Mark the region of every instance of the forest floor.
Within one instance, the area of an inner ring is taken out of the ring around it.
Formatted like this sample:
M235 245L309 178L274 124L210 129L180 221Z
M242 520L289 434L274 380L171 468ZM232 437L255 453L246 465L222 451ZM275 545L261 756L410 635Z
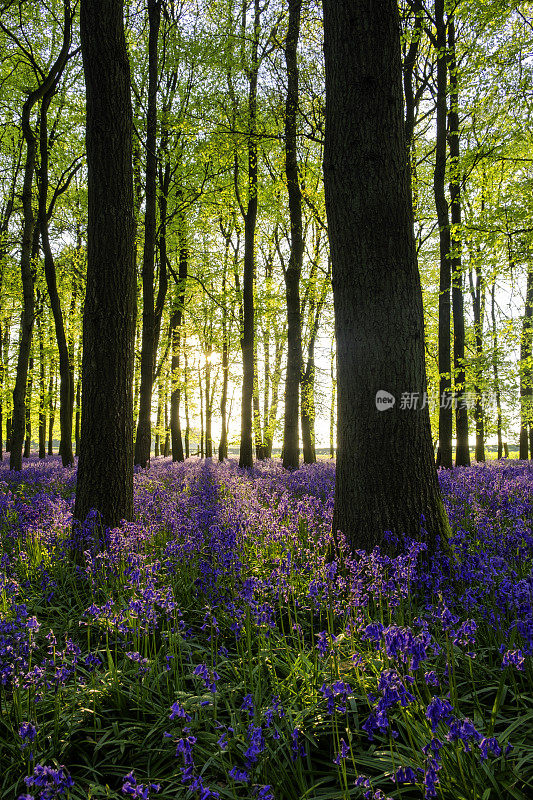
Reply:
M328 564L335 464L325 461L287 474L277 460L258 464L247 474L233 460L221 465L192 458L182 465L161 458L135 476L135 520L106 533L90 522L83 530L83 558L73 559L71 525L76 473L52 457L43 462L31 458L20 474L0 465L0 798L47 800L58 798L261 798L265 800L327 800L332 798L483 800L533 797L533 464L507 460L439 473L452 528L454 559L440 552L428 564L422 543L405 542L405 552L396 558L361 552Z

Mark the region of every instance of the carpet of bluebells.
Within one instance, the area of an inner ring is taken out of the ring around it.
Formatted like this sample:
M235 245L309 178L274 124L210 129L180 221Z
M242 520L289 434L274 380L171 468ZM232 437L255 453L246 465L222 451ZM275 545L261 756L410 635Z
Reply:
M135 475L135 520L105 532L89 518L74 542L71 523L76 474L51 457L42 463L32 457L18 474L0 465L0 797L6 800L39 800L105 798L324 800L328 798L484 800L533 797L533 549L532 512L533 464L503 461L440 473L440 480L453 532L452 546L428 560L424 544L408 541L396 559L379 552L349 554L342 540L332 562L330 529L334 486L334 464L322 462L287 474L276 461L261 463L247 473L231 461L222 465L193 459L179 465L162 458Z

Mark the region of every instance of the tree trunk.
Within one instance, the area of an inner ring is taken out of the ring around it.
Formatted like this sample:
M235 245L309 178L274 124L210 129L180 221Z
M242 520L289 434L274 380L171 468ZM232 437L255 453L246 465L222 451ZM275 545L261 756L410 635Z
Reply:
M404 391L423 398L426 388L423 311L413 229L410 175L404 129L398 8L395 0L384 0L378 4L354 3L350 0L323 0L326 79L326 130L324 164L326 203L332 260L337 349L338 445L333 532L343 531L353 552L357 548L371 549L384 541L384 532L420 539L426 532L430 548L449 531L434 464L428 407L402 409L400 399ZM387 392L397 399L395 405L378 402L388 399ZM386 545L395 550L394 541Z
M185 338L185 334L183 337L184 351L184 399L185 409L186 425L184 438L185 452L185 458L188 459L190 454L190 422L189 413L188 390L188 361Z
M83 327L82 398L81 439L74 518L83 522L91 509L96 509L103 525L113 527L133 516L133 399L132 395L136 304L135 245L132 160L132 114L130 94L130 72L123 24L123 1L116 0L82 0L80 23L82 51L86 88L86 123L88 186L87 280Z
M475 460L479 462L485 462L485 456L484 413L482 399L483 339L483 327L485 296L485 283L480 264L476 262L476 281L474 286L472 271L469 272L470 290L472 300L475 338L476 364L475 368L474 391L475 398L473 412L476 430Z
M243 324L241 344L243 367L243 375L241 409L241 433L239 467L250 468L253 464L253 418L252 409L254 389L254 339L255 333L254 310L255 246L255 235L258 206L258 175L256 126L257 128L257 106L258 52L260 25L260 0L254 0L254 31L252 39L251 65L249 72L248 112L249 116L248 147L248 204L244 219L243 311Z
M46 381L44 354L44 338L42 317L40 313L37 317L38 338L39 348L39 423L38 430L39 458L44 459L46 455Z
M446 26L444 14L444 0L435 0L435 7L437 62L436 139L433 185L439 232L440 271L439 288L438 357L439 363L439 446L437 459L440 467L451 468L453 464L452 442L453 428L453 399L451 389L451 305L450 301L451 283L451 265L450 258L451 246L449 212L445 191L446 165L447 91L447 57Z
M495 394L497 411L497 433L498 451L497 458L501 459L503 454L502 423L501 393L500 388L498 360L498 342L495 307L495 294L496 282L494 279L491 292L491 311L492 327L493 349L492 356Z
M159 0L148 0L149 37L148 50L148 94L146 154L145 228L142 273L143 303L139 409L135 447L135 463L144 468L149 465L151 445L151 405L154 374L155 338L154 285L156 232L157 182L157 155L156 150L157 116L158 62L158 40L161 8Z
M13 408L10 465L10 469L21 470L22 466L21 456L25 427L25 401L28 367L34 319L35 298L34 293L34 278L32 261L35 227L35 218L32 206L32 188L36 157L37 141L30 123L32 109L51 88L65 65L69 50L73 15L68 0L64 0L64 19L62 48L57 58L38 87L30 93L22 108L21 127L26 146L26 154L22 192L23 222L21 257L20 262L23 293L23 308L21 322L16 378L13 394ZM34 249L38 252L38 246Z
M533 424L533 387L532 383L533 373L531 366L533 331L533 267L528 262L525 304L522 325L520 348L520 417L521 421L519 445L519 459L528 459L528 430ZM529 455L533 458L533 447Z
M297 50L300 27L301 0L289 0L289 16L285 52L287 76L287 90L285 116L285 162L289 203L291 238L291 246L288 266L284 274L286 290L287 318L287 361L285 391L285 404L283 450L283 466L287 469L296 469L299 465L299 392L302 373L302 357L300 299L299 287L304 248L302 219L301 194L299 183L297 157L297 120L299 81L297 57Z
M71 370L73 364L69 354L60 300L57 287L56 269L49 238L47 205L48 207L48 172L49 150L47 122L47 112L55 90L55 84L50 91L46 93L41 104L40 123L40 165L38 170L39 180L39 196L38 215L44 261L45 275L55 327L59 359L60 387L60 453L64 467L72 465L74 461L72 449L72 419L73 379Z
M32 428L31 421L31 406L33 387L34 356L32 352L29 359L28 377L25 407L25 431L24 454L24 458L29 458L31 454Z
M48 397L49 408L48 423L48 446L47 455L53 455L53 433L55 418L56 399L55 392L55 360L52 354L50 359L49 374ZM53 342L51 338L50 343L50 348L52 351Z
M268 421L267 434L265 439L266 451L266 458L271 458L274 434L275 433L277 416L279 388L281 383L282 371L282 363L286 338L286 328L280 332L275 327L274 332L275 341L274 366L271 377L271 398Z
M209 358L211 353L210 351L206 354L205 377L205 452L206 458L212 458L213 453L212 442L212 418L211 395L211 364Z
M453 330L454 334L454 375L456 426L456 466L470 466L468 426L468 411L465 399L465 334L461 237L461 187L459 123L457 66L455 51L455 28L453 16L448 18L448 44L450 99L450 107L448 121L450 165L450 204L451 220L450 243L450 265L452 277Z

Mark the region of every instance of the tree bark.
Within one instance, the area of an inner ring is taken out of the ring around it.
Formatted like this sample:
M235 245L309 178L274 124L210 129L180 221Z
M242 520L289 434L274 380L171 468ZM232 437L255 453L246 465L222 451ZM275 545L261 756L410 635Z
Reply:
M439 442L437 462L440 467L451 468L453 464L452 439L453 431L453 399L451 389L451 305L450 299L451 285L451 264L450 257L451 247L449 209L445 193L446 166L447 162L446 147L447 111L447 53L446 24L444 14L444 0L435 0L437 63L436 135L435 158L433 185L439 232L440 269L439 288L438 354L439 366Z
M158 42L161 8L159 0L148 0L149 37L148 50L148 95L146 155L145 228L142 272L143 304L139 407L135 448L135 463L144 468L149 465L151 445L151 407L154 373L155 318L154 307L154 284L156 232L157 186L157 159L156 146L157 124L158 52ZM166 270L166 265L161 266Z
M461 246L461 185L460 162L460 139L458 105L459 100L455 43L455 26L453 17L448 17L448 48L450 95L450 107L448 120L450 165L450 209L451 219L450 242L450 266L452 277L452 292L454 351L454 376L456 427L456 466L470 466L470 460L467 405L465 401L465 332L462 259Z
M87 282L83 328L82 398L81 441L74 518L83 522L91 509L96 509L104 526L112 527L133 516L133 400L132 393L136 307L135 228L132 163L132 118L129 63L125 41L122 0L81 0L80 29L87 98L86 127L88 186Z
M398 9L395 0L356 4L349 0L323 0L326 79L326 130L324 160L326 203L331 250L337 345L338 445L333 532L343 531L352 550L383 544L385 531L420 539L426 530L430 550L441 537L448 537L449 525L441 499L433 455L428 407L402 409L400 399L405 391L421 398L426 391L423 309L414 238L410 176L404 128ZM396 404L379 411L380 392L388 392L396 398Z
M296 469L299 465L299 392L302 375L302 353L299 285L304 251L301 198L298 173L297 152L297 120L299 81L297 50L300 27L301 0L289 0L289 16L285 52L287 75L287 90L285 114L285 161L289 207L291 235L291 246L288 266L284 273L286 292L287 316L287 362L285 388L285 402L283 452L283 466L287 469Z
M249 116L248 147L248 200L246 212L244 216L244 255L243 278L243 326L241 340L241 346L243 366L243 375L241 409L241 433L239 467L250 468L253 464L253 416L252 409L254 389L254 338L255 334L254 309L255 257L255 233L257 220L258 200L257 123L257 87L259 63L258 56L260 25L260 7L259 0L254 0L254 30L252 40L251 64L249 74L248 110Z

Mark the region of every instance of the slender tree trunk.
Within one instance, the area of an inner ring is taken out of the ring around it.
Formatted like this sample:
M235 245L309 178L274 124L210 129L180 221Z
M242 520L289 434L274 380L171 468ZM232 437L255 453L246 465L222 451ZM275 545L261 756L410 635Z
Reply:
M48 401L49 405L48 424L48 455L53 455L53 433L55 418L56 399L55 386L55 372L56 366L52 348L53 348L53 341L50 335L50 353L51 351L49 370Z
M395 0L383 0L378 4L354 3L350 0L323 0L326 80L326 126L324 164L326 203L332 262L337 348L338 444L333 532L343 531L353 552L357 547L369 550L383 542L385 532L419 538L424 527L430 548L450 533L434 466L428 407L402 409L399 397L406 391L422 398L426 391L423 309L414 238L409 167L404 129L398 5ZM398 399L395 405L379 403L386 391Z
M159 384L158 397L157 411L156 418L156 430L155 441L154 456L155 458L159 457L160 453L160 431L162 412L161 384Z
M186 217L183 211L179 214L178 227L179 257L179 270L175 306L171 316L170 330L172 354L171 359L171 392L170 421L173 461L184 461L180 414L181 389L180 356L181 337L180 332L183 321L189 257Z
M475 422L476 430L475 461L485 462L485 448L484 415L482 395L483 345L483 328L485 297L485 282L480 264L476 263L475 269L476 275L476 281L474 286L472 270L469 271L470 291L472 300L475 338L475 350L476 354L474 386L474 401L473 414Z
M26 155L22 193L23 221L21 256L20 262L23 293L23 300L16 379L13 394L13 411L10 462L10 469L21 470L22 466L21 456L25 427L25 400L27 377L35 310L34 281L32 262L35 222L35 218L32 205L32 189L37 147L37 140L30 124L32 109L51 88L62 71L67 59L70 43L72 14L68 0L64 0L64 18L62 47L58 56L38 87L30 93L23 106L21 120L21 127L26 146Z
M258 53L260 26L260 0L254 0L254 29L252 41L251 64L249 74L248 110L249 114L248 149L248 204L244 219L243 313L243 325L241 343L243 366L243 375L241 409L241 434L239 467L250 468L253 464L253 418L252 409L254 389L254 339L255 333L254 310L255 246L255 235L258 206L258 175L257 152L257 85L259 64Z
M158 41L161 8L159 0L148 0L149 37L148 50L148 96L146 154L145 227L142 273L143 301L139 409L135 447L135 464L145 467L149 465L151 444L151 407L154 371L155 320L154 305L154 284L156 233L157 182L157 159L156 146L157 124L158 52Z
M460 139L458 105L459 101L456 55L455 50L455 26L453 16L448 18L448 48L450 95L450 107L448 121L450 164L450 206L451 220L450 243L450 265L452 276L452 293L454 344L454 370L456 425L456 466L470 466L468 426L468 411L465 399L465 333L462 260L461 245L461 183L460 160Z
M284 346L286 339L286 329L280 332L276 328L274 331L275 341L274 364L271 379L271 399L269 411L268 424L266 440L266 457L271 459L272 453L273 441L276 425L278 406L279 386L280 388L282 373L282 363L284 352Z
M188 360L186 346L185 335L183 336L184 352L184 399L185 409L186 425L184 438L185 452L185 458L188 459L190 454L190 422L189 413L188 390L188 377L189 373L188 368Z
M72 450L72 410L73 390L72 361L69 355L61 305L57 287L56 269L49 238L47 209L48 201L48 163L49 159L48 142L47 114L50 103L55 92L55 86L45 95L41 104L40 125L40 166L38 170L39 178L39 199L38 216L42 248L44 256L44 268L50 303L54 320L59 358L60 388L60 428L61 436L60 451L63 467L73 465L74 458Z
M491 311L492 327L493 349L492 356L494 380L494 384L497 412L497 430L498 452L497 458L501 459L503 454L502 423L501 393L500 388L498 360L498 340L495 307L495 295L496 281L494 281L492 286L491 295Z
M533 266L528 262L525 304L522 325L520 349L520 397L521 421L519 445L519 459L528 459L528 430L533 424L533 371L530 364L532 356L533 326ZM533 447L529 455L533 458Z
M46 378L44 354L44 343L43 324L41 315L37 315L37 320L39 351L39 425L38 430L39 452L39 458L44 459L46 455Z
M229 340L227 314L227 309L224 303L222 322L222 360L221 364L222 370L222 388L220 405L221 421L221 435L218 452L218 458L221 463L228 457L228 441L227 418L227 402L229 371ZM224 298L226 291L226 269L223 275L222 292Z
M212 418L211 395L211 365L209 359L211 354L209 350L207 354L205 370L205 418L206 422L205 431L205 452L206 458L212 458L213 453L212 442Z
M444 0L435 0L436 41L437 51L436 145L435 150L435 161L433 181L435 202L439 229L439 247L440 255L438 353L440 379L439 384L439 444L437 462L440 467L451 468L453 464L452 439L453 429L453 399L451 389L451 306L450 298L451 286L451 246L449 212L445 191L446 167L447 89L447 54L446 25L444 13Z
M198 372L199 389L200 401L200 446L199 444L201 458L204 458L204 394L203 390L201 369L199 367Z
M136 305L135 238L132 161L132 114L130 92L130 71L125 39L122 0L81 0L80 30L86 89L86 126L88 182L87 283L84 311L83 336L81 445L78 467L74 518L83 522L91 509L98 510L103 525L113 527L133 516L133 399L132 395Z
M291 246L288 266L284 274L286 290L287 318L287 361L285 391L285 405L283 451L283 466L287 469L296 469L299 465L299 437L298 433L299 411L299 391L302 372L302 353L299 285L304 251L300 184L298 176L297 143L298 78L297 50L300 27L301 0L289 0L289 17L285 51L285 57L287 73L287 89L285 119L285 161L289 202L291 237Z
M33 389L33 381L34 359L33 353L31 353L29 363L27 387L25 407L25 433L24 454L24 458L29 458L31 454L32 426L31 423L31 405Z

